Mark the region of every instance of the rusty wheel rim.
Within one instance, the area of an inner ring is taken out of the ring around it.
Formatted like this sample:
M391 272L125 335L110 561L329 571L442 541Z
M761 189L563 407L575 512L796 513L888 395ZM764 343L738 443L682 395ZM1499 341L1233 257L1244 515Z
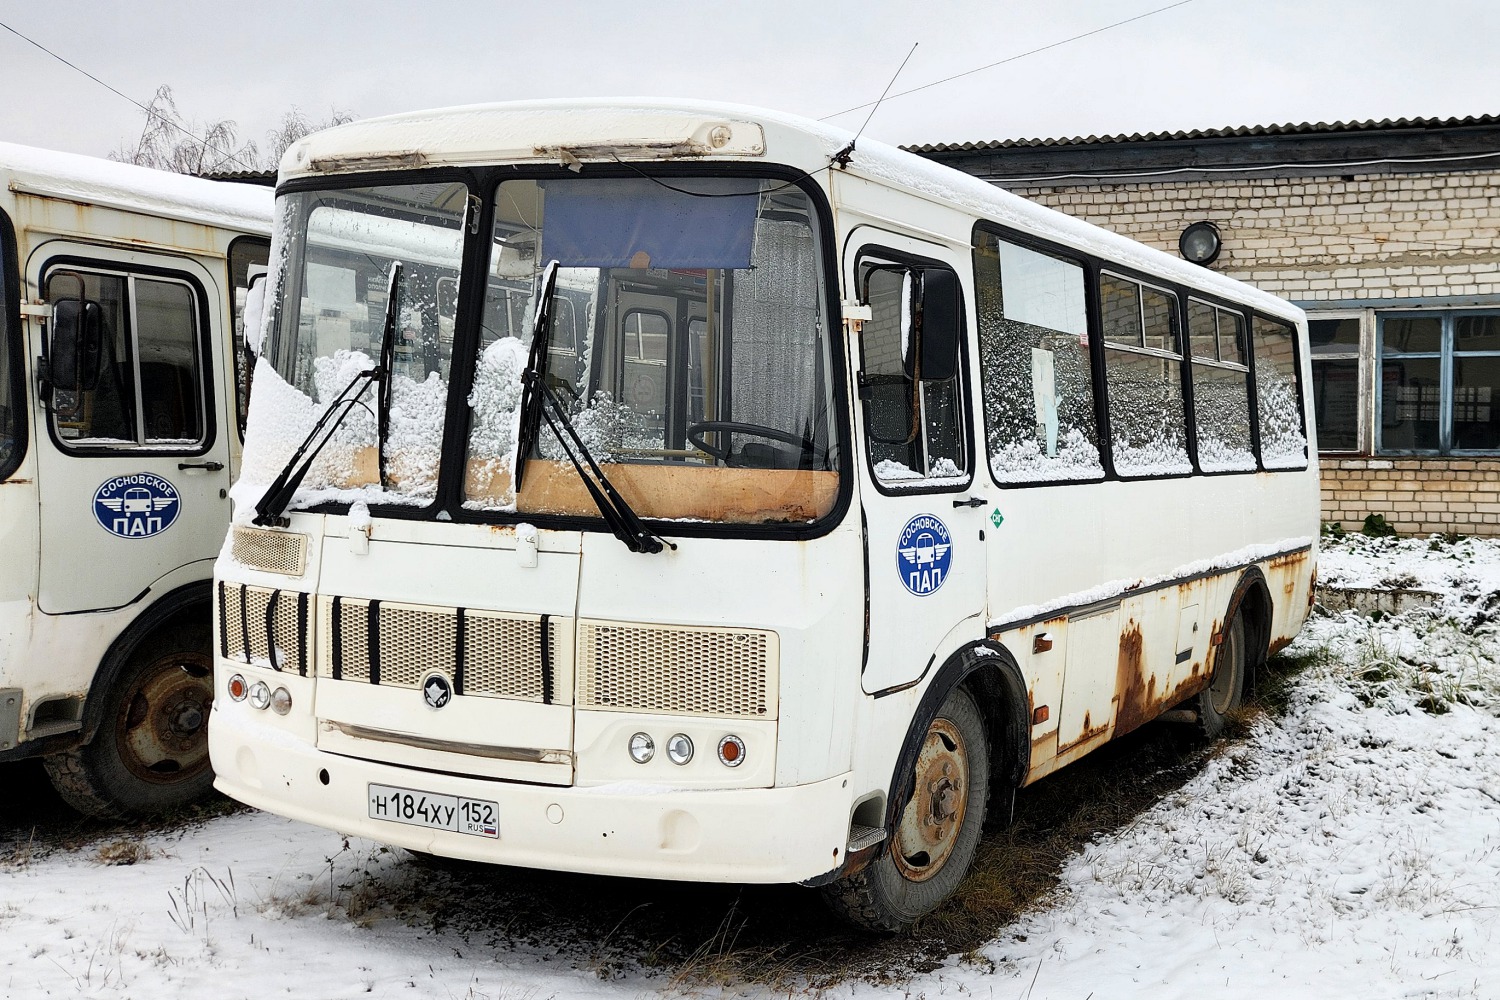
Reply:
M892 855L898 871L909 881L922 882L938 874L955 848L967 809L969 768L962 735L951 720L939 718L929 728L915 767L915 785L911 799L904 810L894 840Z
M1215 657L1214 670L1209 687L1209 702L1215 712L1222 716L1229 711L1234 699L1235 686L1238 682L1240 651L1240 631L1232 625L1226 631Z
M116 746L125 768L135 777L154 784L170 784L189 779L209 768L207 725L213 694L210 665L207 655L191 652L177 652L157 659L141 672L123 695L116 723Z

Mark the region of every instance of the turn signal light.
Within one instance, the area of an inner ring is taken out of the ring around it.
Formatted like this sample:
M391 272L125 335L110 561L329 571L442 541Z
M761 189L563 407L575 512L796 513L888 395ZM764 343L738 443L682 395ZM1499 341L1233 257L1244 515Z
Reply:
M733 735L727 735L721 739L718 745L718 757L725 766L732 767L738 767L744 760L746 751L744 742L738 737Z
M227 684L227 690L230 697L233 701L238 702L244 701L248 693L248 686L244 677L239 674L235 674L229 680Z

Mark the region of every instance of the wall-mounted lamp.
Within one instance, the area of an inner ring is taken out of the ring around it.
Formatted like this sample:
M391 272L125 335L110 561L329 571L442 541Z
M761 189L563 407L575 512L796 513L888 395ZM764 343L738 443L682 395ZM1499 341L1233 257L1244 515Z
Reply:
M1216 225L1208 221L1198 221L1184 229L1179 240L1179 253L1187 261L1204 266L1212 264L1221 253L1222 243L1220 232Z

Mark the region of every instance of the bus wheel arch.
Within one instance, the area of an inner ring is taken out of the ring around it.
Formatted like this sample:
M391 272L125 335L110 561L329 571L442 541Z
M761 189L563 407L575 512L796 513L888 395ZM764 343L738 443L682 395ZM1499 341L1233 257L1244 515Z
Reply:
M832 909L846 919L871 931L902 932L950 897L966 877L976 854L985 819L999 793L1008 812L1011 794L1030 761L1019 748L1026 741L1026 730L1018 721L1026 712L1025 689L1017 666L1005 647L986 642L974 644L953 654L930 683L918 707L893 770L885 814L886 839L866 862L846 871L823 891Z
M121 634L102 660L85 702L82 741L70 750L44 758L44 765L59 795L72 807L88 815L114 817L170 811L205 795L214 780L207 756L206 729L213 691L210 602L211 584L200 582L177 589L157 601Z

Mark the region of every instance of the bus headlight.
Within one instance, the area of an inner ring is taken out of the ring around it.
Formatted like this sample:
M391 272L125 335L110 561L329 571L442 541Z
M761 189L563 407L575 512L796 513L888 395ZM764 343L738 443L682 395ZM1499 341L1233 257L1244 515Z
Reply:
M226 685L228 694L233 701L238 702L244 701L248 693L248 686L244 677L240 674L235 674L229 680Z
M263 710L269 706L271 699L271 693L269 688L263 681L257 681L251 687L249 693L249 703L254 709Z
M270 695L270 707L276 714L284 716L290 712L292 705L292 698L289 691L283 687L279 687Z
M687 735L679 733L670 737L667 743L667 755L674 764L685 765L692 759L694 752L693 743Z
M629 743L629 753L632 760L639 764L645 764L653 758L655 750L654 742L650 736L643 732L638 732L631 736Z
M745 755L745 744L740 738L734 735L727 735L721 739L718 745L718 757L725 766L732 767L738 767L743 762Z

